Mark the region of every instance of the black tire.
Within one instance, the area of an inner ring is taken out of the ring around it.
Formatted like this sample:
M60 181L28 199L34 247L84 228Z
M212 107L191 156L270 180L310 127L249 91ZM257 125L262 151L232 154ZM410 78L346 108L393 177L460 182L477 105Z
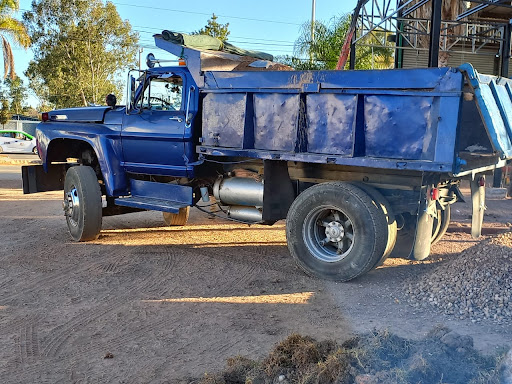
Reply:
M439 209L437 210L438 214L437 219L435 219L431 243L432 246L440 241L447 231L451 218L451 206L447 205L444 210Z
M339 281L348 281L370 270L381 258L386 248L388 237L386 219L381 209L375 204L370 196L358 187L347 183L339 182L333 182L314 185L303 192L295 199L287 215L286 230L288 246L291 254L300 268L311 275L325 279Z
M189 217L190 207L188 206L189 207L180 208L178 213L177 214L168 212L163 212L163 218L165 222L168 226L182 226L186 225L187 222Z
M93 169L88 166L76 166L68 169L65 179L64 188L64 209L69 232L72 238L76 241L86 241L95 240L98 236L100 232L102 223L102 209L101 192L97 177Z
M35 146L32 151L33 154L38 155L38 151L37 146Z
M385 225L387 229L387 242L385 250L381 258L371 269L373 269L383 264L392 252L397 240L397 224L394 212L388 200L376 189L366 184L360 182L352 183L367 193L371 197L374 202L382 211L386 220Z

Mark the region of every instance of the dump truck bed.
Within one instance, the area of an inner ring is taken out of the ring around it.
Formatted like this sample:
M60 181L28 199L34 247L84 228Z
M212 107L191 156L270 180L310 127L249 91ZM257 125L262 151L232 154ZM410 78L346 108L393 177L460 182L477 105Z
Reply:
M198 148L199 153L222 156L238 156L295 161L447 173L457 175L499 167L512 156L511 134L512 110L510 80L491 76L480 76L469 64L459 68L354 71L212 72L204 73L203 101L202 144Z

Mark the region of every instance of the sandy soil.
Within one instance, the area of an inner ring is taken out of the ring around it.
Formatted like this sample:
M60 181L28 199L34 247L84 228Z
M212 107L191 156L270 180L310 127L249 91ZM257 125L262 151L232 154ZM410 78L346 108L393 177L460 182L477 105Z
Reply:
M148 212L105 218L100 239L90 243L75 243L70 240L62 213L60 192L22 196L17 172L12 167L0 166L0 382L97 383L187 383L205 373L222 369L228 356L241 355L258 358L267 353L272 346L293 332L309 335L319 340L329 338L341 341L356 333L376 328L389 328L400 335L418 338L440 322L474 338L476 347L489 353L499 345L512 345L512 328L488 324L475 324L434 313L421 312L405 303L402 282L427 272L434 265L456 256L462 250L476 243L469 236L469 204L457 204L454 208L454 222L445 238L435 248L429 262L411 262L393 259L380 268L354 281L342 284L328 283L308 277L295 267L286 247L283 222L272 227L248 226L209 219L197 211L193 211L189 226L182 228L164 228L160 213ZM488 200L487 234L505 229L511 220L512 200Z

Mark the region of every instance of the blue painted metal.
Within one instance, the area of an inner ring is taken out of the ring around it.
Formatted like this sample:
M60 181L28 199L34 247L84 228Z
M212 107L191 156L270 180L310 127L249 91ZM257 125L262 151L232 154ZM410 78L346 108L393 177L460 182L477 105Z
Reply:
M352 95L334 94L308 94L306 98L307 112L307 125L308 151L314 153L328 154L335 153L343 156L347 155L352 157L354 149L357 103L357 96Z
M449 68L372 71L206 72L203 93L208 101L208 110L216 110L220 117L223 110L238 117L236 127L236 140L225 146L218 139L225 133L229 135L234 126L226 116L223 125L208 124L208 130L203 131L203 145L197 148L199 153L223 156L238 156L308 162L369 166L380 168L427 170L446 173L454 170L455 140L462 94L463 76L458 70ZM234 104L228 109L224 98L231 94L247 101L248 105ZM253 112L254 127L240 127L245 113L246 121ZM217 141L204 136L215 132Z
M434 144L436 139L437 121L439 114L439 98L431 97L416 97L382 96L364 96L364 112L366 147L366 155L371 157L416 160L435 160Z
M160 211L165 212L178 213L180 208L188 207L188 204L183 204L172 202L167 200L159 199L152 198L144 196L138 196L136 197L128 197L116 198L114 201L116 205L142 209L149 210Z
M245 121L246 123L246 117L247 93L211 93L204 96L202 118L204 144L209 146L236 147L243 148Z
M195 84L188 70L181 68L160 67L149 70L146 75L147 79L164 74L180 75L183 79L182 90L182 109L178 111L144 109L131 111L124 115L121 136L123 155L122 165L126 171L135 173L181 177L194 177L194 167L187 165L188 161L194 161L196 157L193 140L194 132L191 126L187 126L185 113L186 105L191 87L195 88ZM198 110L198 102L197 91L191 97L189 113L192 117L190 122L193 122ZM137 92L138 97L142 95L141 88Z
M121 165L122 157L122 151L120 139L121 126L117 124L98 124L94 123L82 124L63 121L61 122L47 122L41 123L37 126L36 135L40 151L39 154L42 160L44 169L47 173L49 162L47 154L52 145L56 145L60 140L67 139L86 143L90 145L95 152L99 162L103 178L108 195L113 196L121 195L126 193L128 187L126 175ZM120 118L125 111L112 111L108 114L118 114ZM110 120L117 120L113 116Z
M173 201L173 202L190 205L192 204L192 188L188 186L184 186L175 184L152 182L133 179L130 179L130 188L132 196L144 196L157 199Z
M159 211L178 213L179 209L185 207L192 205L193 198L192 193L192 187L166 183L161 183L130 179L130 184L131 196L127 197L123 197L115 199L115 204L119 205Z
M334 155L324 155L309 153L274 151L270 151L251 149L235 149L214 147L198 146L197 149L200 154L223 157L242 157L255 158L269 160L280 160L310 163L329 164L346 165L358 167L380 168L393 170L398 169L435 172L446 173L451 173L453 165L451 160L445 163L416 160L405 161L401 160L385 158L357 157L353 157Z
M460 93L461 74L456 69L448 68L430 68L428 69L381 70L351 71L286 71L240 72L236 71L228 72L205 72L205 82L204 91L220 89L226 92L232 90L251 89L258 92L268 89L284 91L288 89L302 92L304 84L320 84L320 91L325 91L333 89L358 90L370 89L375 90L423 90Z
M475 90L476 101L482 113L486 128L503 158L512 158L510 146L512 114L511 81L490 76L479 76L464 66L460 69L442 68L376 71L300 71L278 72L206 72L203 93L212 102L209 107L221 112L223 102L215 106L218 95L243 94L248 104L234 108L238 116L254 114L254 127L245 126L243 131L238 125L236 142L226 146L206 140L198 148L199 153L220 156L237 156L319 163L325 163L395 169L406 169L458 174L462 163L466 172L472 169L491 169L499 163L491 155L486 165L476 156L463 161L458 155L465 148L457 148L457 135L473 127L461 125L461 110L464 81L463 73L472 72L473 79L471 83ZM222 137L223 128L209 125L209 130ZM251 100L255 106L249 107ZM302 114L305 122L301 122Z
M464 64L459 69L465 73L469 83L473 89L478 107L482 118L495 151L500 154L501 159L512 158L512 132L510 128L512 124L510 107L512 102L510 88L512 83L509 79L479 74L470 64Z
M253 98L254 102L254 148L259 149L285 151L293 151L296 145L298 121L299 109L299 96L276 93L270 93L268 94L254 94Z
M111 110L111 107L99 106L97 107L92 107L72 108L57 110L55 110L48 112L50 120L64 120L76 122L102 122L104 118L106 111Z

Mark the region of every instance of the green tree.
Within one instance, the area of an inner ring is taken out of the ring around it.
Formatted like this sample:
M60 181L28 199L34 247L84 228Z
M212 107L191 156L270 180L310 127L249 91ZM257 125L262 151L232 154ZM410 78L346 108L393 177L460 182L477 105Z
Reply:
M0 124L2 124L2 130L8 121L10 119L11 115L9 111L9 104L8 100L4 98L4 99L1 100L1 106L2 104L0 111Z
M18 77L14 79L9 78L5 80L5 84L7 88L7 95L10 101L10 111L15 114L19 114L23 112L23 104L27 96L27 90L24 85L22 79Z
M12 17L13 13L19 10L19 4L18 0L2 0L0 3L0 36L2 41L4 70L4 79L8 77L12 79L16 78L14 63L14 57L9 39L16 45L26 48L30 47L30 39L24 25L18 20Z
M25 116L28 116L34 118L39 118L39 120L41 116L40 113L36 109L31 106L25 106L24 108L23 106L23 111L22 111Z
M24 13L23 18L34 46L34 57L25 73L29 80L29 84L44 105L48 103L56 107L86 106L92 103L103 103L105 96L110 93L120 93L124 82L121 77L127 67L136 64L138 35L132 31L130 23L121 19L113 3L107 1L104 5L101 0L33 0L32 10Z
M311 40L311 23L304 23L301 28L300 34L294 45L294 56L279 57L280 61L297 69L302 70L335 69L339 56L341 48L343 44L350 25L351 15L345 15L338 18L332 18L328 24L316 20L314 27L315 33L314 41ZM389 68L393 63L393 52L392 48L381 47L384 44L388 44L382 32L375 31L359 43L356 49L356 69Z
M191 33L194 34L202 34L211 36L217 38L222 41L227 41L230 33L228 29L230 23L223 24L219 24L217 21L218 18L214 13L211 18L207 21L207 25L198 31Z

